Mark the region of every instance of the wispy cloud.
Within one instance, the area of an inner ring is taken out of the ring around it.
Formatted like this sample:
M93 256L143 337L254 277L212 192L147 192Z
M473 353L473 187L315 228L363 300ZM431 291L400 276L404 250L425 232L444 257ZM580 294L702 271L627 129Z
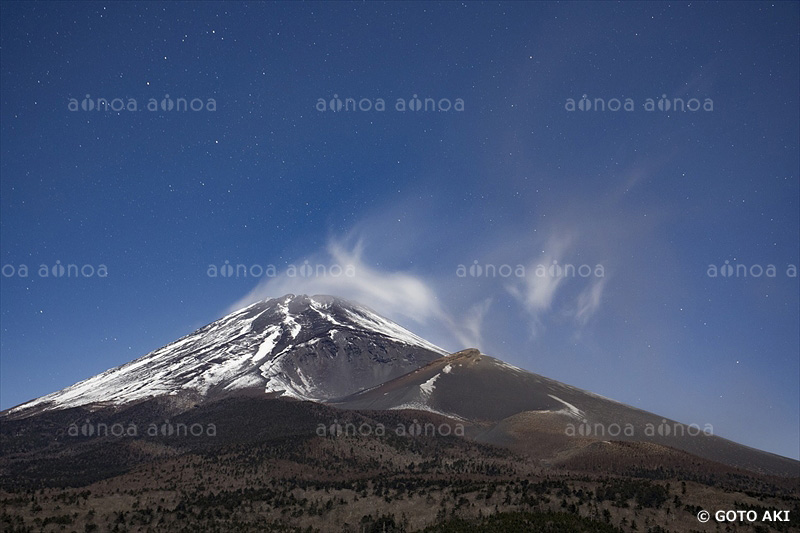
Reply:
M583 291L578 297L578 305L575 317L578 322L583 325L587 323L600 307L603 293L606 282L606 277L594 280L592 285Z
M458 337L464 347L480 347L483 343L483 326L485 318L492 304L492 298L488 298L470 307L463 319L463 324L461 328L458 328Z
M572 316L579 326L585 326L601 305L601 299L606 280L604 270L603 277L596 277L596 264L575 264L573 258L578 255L574 252L579 241L578 236L573 233L556 233L547 239L538 258L527 265L525 277L515 283L509 283L506 287L508 291L523 307L528 313L531 332L535 336L543 332L547 317L554 314L561 316ZM585 276L575 273L590 271L591 275ZM576 295L575 293L581 285L588 285ZM562 309L573 309L568 312Z
M324 251L313 254L310 263L325 265L328 272L333 265L340 267L343 273L339 275L311 275L307 276L289 275L286 271L275 277L265 279L245 296L229 307L228 313L257 301L290 293L299 294L329 294L367 305L382 314L409 326L413 324L425 330L436 330L438 334L432 340L453 351L467 347L480 347L481 340L482 322L491 302L485 301L477 304L468 309L464 316L456 316L444 306L431 281L407 272L386 270L372 265L364 258L364 241L359 240L350 248L333 239Z
M512 295L519 300L530 313L536 316L550 309L559 287L565 279L560 276L548 275L540 276L536 275L537 268L542 267L546 269L563 262L564 257L572 241L572 237L564 236L550 238L538 259L529 263L526 271L526 275L519 286L511 285L508 288Z

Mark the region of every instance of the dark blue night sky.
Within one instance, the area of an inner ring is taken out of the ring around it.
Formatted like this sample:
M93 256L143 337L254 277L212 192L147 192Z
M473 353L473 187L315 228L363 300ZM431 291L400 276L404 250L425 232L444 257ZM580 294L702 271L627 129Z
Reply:
M526 369L683 422L713 426L714 434L795 458L800 455L800 327L798 267L800 260L800 130L799 3L718 3L140 3L2 2L0 116L1 302L0 407L8 408L141 356L253 300L290 293L335 294L364 303L450 351L472 346ZM347 99L373 109L331 111ZM439 110L460 100L463 109Z

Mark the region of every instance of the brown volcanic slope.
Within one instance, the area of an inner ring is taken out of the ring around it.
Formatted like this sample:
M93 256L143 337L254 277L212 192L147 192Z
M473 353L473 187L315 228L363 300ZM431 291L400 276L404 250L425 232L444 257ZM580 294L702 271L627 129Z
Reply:
M530 454L549 463L556 462L573 455L586 446L599 441L621 441L651 443L660 446L643 449L665 453L665 447L675 448L712 461L765 474L800 477L800 462L739 444L706 433L696 426L691 427L515 367L471 349L438 359L418 369L376 387L328 402L340 408L365 410L414 409L431 411L481 424L485 429L473 431L472 436L480 442L501 445ZM599 449L593 446L590 453L597 454ZM608 448L617 454L618 448Z

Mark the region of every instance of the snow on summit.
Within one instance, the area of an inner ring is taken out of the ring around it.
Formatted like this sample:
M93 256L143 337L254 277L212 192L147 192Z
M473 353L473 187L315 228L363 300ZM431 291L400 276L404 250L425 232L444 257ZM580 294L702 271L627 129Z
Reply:
M330 296L289 295L261 301L234 312L138 359L14 408L9 412L22 414L99 403L123 404L156 396L193 392L205 397L226 394L242 389L254 389L305 400L324 400L353 393L379 384L425 364L443 355L445 351L364 307Z

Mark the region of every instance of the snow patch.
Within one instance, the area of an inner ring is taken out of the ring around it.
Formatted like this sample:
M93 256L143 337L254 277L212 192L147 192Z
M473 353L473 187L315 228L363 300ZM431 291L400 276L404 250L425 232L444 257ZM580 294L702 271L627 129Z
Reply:
M283 313L284 317L282 323L289 328L289 331L292 336L292 338L296 338L302 329L301 325L297 322L291 314L288 309L288 304L278 305L279 310Z
M498 360L498 365L512 370L516 372L527 372L525 370L510 364L503 361Z
M441 375L437 373L437 374L419 386L422 397L426 400L430 397L433 392L435 388L435 383L440 376Z
M257 353L252 357L252 361L255 362L260 360L271 354L282 332L281 329L275 326L271 326L266 330L270 332L259 347Z
M347 309L345 311L349 319L366 329L375 331L384 335L392 339L408 345L421 347L446 356L448 352L437 346L421 338L395 323L385 319L363 308L359 308L357 313Z
M557 401L565 405L567 409L563 411L570 416L574 417L581 420L585 417L584 412L573 405L549 393L548 396Z
M389 410L416 410L425 411L440 415L449 418L459 420L467 420L454 414L441 411L434 409L426 404L418 402L407 402L400 405L390 407Z

